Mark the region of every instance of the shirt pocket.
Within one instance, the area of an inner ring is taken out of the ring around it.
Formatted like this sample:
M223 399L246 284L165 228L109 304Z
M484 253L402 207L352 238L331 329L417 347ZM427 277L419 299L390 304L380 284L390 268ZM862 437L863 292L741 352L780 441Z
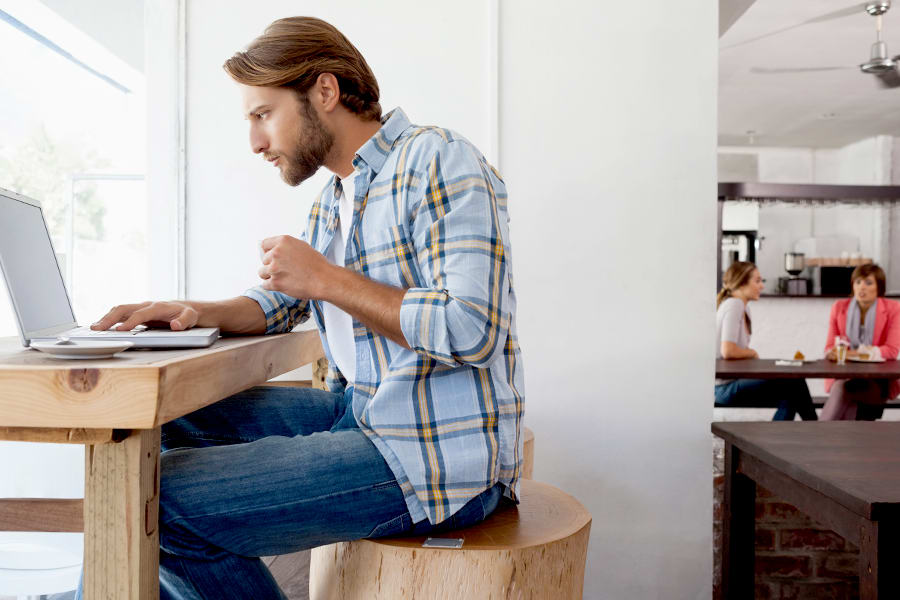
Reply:
M362 273L375 280L396 287L405 288L420 287L421 278L416 259L415 249L402 226L394 225L384 228L380 228L373 231L363 231L361 242L363 248L358 264Z

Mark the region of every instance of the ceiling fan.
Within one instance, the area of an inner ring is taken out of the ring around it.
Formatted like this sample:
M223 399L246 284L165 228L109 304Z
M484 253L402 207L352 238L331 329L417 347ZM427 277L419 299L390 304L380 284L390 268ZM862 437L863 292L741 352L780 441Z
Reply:
M744 45L803 26L853 15L863 11L876 18L876 39L871 48L869 60L857 66L864 73L875 75L880 85L886 88L900 87L900 54L889 58L886 43L881 39L882 17L891 7L891 0L871 1L865 2L824 14L802 22L783 28L722 48L724 50ZM841 70L857 68L852 66L830 66L826 67L794 68L768 68L754 67L749 71L759 74L784 74Z

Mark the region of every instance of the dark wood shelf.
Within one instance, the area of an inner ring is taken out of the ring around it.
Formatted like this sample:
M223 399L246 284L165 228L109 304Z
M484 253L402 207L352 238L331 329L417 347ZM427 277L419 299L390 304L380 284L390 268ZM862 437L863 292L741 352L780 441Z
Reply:
M732 200L743 201L833 202L858 203L900 201L900 186L858 185L789 184L745 182L723 182L718 184L718 201Z

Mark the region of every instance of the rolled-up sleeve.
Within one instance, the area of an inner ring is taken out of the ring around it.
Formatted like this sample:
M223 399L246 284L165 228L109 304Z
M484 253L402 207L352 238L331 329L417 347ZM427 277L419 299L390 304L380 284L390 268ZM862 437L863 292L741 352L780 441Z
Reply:
M412 235L418 263L426 285L406 290L400 313L402 333L411 348L441 362L453 365L466 364L478 367L488 366L502 352L510 326L508 250L508 227L505 206L498 201L498 186L502 188L502 183L474 149L464 139L443 144L428 165L423 197L414 213Z
M266 323L266 334L289 332L297 325L307 320L309 316L309 304L307 300L300 300L279 292L266 290L261 287L256 287L246 290L243 295L256 301L265 313Z

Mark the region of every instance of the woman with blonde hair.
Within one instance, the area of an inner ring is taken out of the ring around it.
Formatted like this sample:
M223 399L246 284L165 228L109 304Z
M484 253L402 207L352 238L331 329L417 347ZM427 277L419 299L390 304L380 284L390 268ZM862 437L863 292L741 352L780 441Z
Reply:
M759 270L752 262L739 262L732 263L723 278L723 287L717 297L717 357L728 360L758 358L758 353L749 347L752 325L748 302L758 300L764 286ZM805 420L817 420L816 414L805 379L746 379L724 380L716 379L715 400L717 405L733 407L768 407L775 399L779 405L772 420L793 420L797 413Z
M900 303L885 298L886 280L884 272L877 264L865 264L855 268L851 275L853 297L836 301L832 307L825 349L827 359L836 360L835 342L836 338L848 343L848 357L864 357L869 360L895 360L900 350ZM830 394L822 412L822 420L875 420L882 415L884 402L900 394L900 384L897 380L846 379L826 381L826 390Z

